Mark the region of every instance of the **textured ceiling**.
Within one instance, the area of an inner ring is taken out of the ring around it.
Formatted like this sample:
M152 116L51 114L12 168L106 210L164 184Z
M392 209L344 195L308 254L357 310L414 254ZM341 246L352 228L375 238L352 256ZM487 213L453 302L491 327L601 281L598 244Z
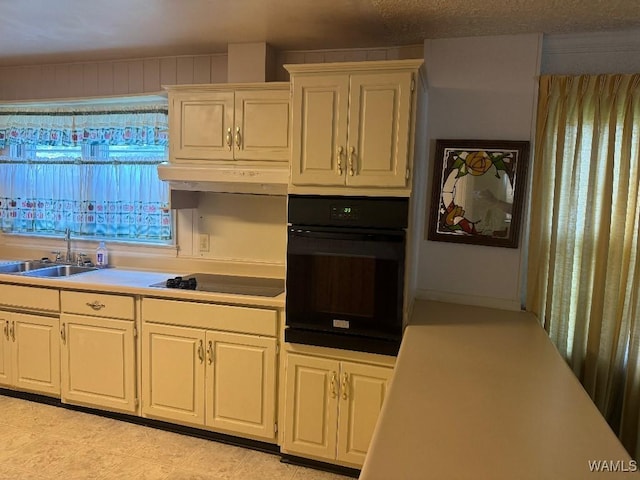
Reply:
M419 44L426 38L459 37L538 32L555 34L634 29L640 27L640 6L637 0L104 0L0 0L0 65L19 65L114 58L226 52L228 43L265 41L282 50L368 47Z

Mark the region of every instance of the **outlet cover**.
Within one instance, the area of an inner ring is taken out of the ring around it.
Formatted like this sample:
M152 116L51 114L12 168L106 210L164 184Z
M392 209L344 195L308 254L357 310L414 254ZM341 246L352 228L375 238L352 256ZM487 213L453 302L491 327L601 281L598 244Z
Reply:
M204 233L199 235L199 251L202 252L209 252L210 244L210 239L209 234Z

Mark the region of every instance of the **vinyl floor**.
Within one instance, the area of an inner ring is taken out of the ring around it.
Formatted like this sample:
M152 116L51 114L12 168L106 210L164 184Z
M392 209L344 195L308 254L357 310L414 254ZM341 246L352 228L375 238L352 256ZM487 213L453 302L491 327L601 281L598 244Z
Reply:
M272 480L347 480L348 477L288 464L280 463L280 456L170 432L100 416L16 398L0 395L0 480L40 480L44 479L85 480Z

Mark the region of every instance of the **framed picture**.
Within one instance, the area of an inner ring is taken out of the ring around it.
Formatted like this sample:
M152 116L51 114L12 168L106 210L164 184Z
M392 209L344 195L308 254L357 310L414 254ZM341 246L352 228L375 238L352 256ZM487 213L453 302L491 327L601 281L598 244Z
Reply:
M517 248L526 182L526 174L529 150L529 141L445 140L436 140L432 200L428 230L428 240Z

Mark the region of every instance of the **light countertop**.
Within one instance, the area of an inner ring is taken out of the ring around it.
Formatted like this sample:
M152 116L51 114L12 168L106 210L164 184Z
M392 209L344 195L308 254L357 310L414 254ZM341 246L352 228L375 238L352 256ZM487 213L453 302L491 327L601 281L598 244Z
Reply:
M603 460L620 461L619 468L633 470L635 465L591 400L532 314L419 300L415 306L412 321L406 330L397 361L395 373L360 478L364 480L481 479L558 479L562 480L608 478L618 475L610 472L591 473L588 461ZM636 474L625 472L625 478L638 478Z
M161 282L178 274L174 272L170 273L154 271L136 270L123 268L107 268L66 277L44 278L32 277L13 274L0 274L0 282L24 285L90 291L95 291L146 296L182 300L205 301L209 302L255 306L283 308L285 303L285 297L284 293L274 297L269 297L246 295L239 295L210 292L150 287L150 285ZM186 275L193 272L185 272Z

